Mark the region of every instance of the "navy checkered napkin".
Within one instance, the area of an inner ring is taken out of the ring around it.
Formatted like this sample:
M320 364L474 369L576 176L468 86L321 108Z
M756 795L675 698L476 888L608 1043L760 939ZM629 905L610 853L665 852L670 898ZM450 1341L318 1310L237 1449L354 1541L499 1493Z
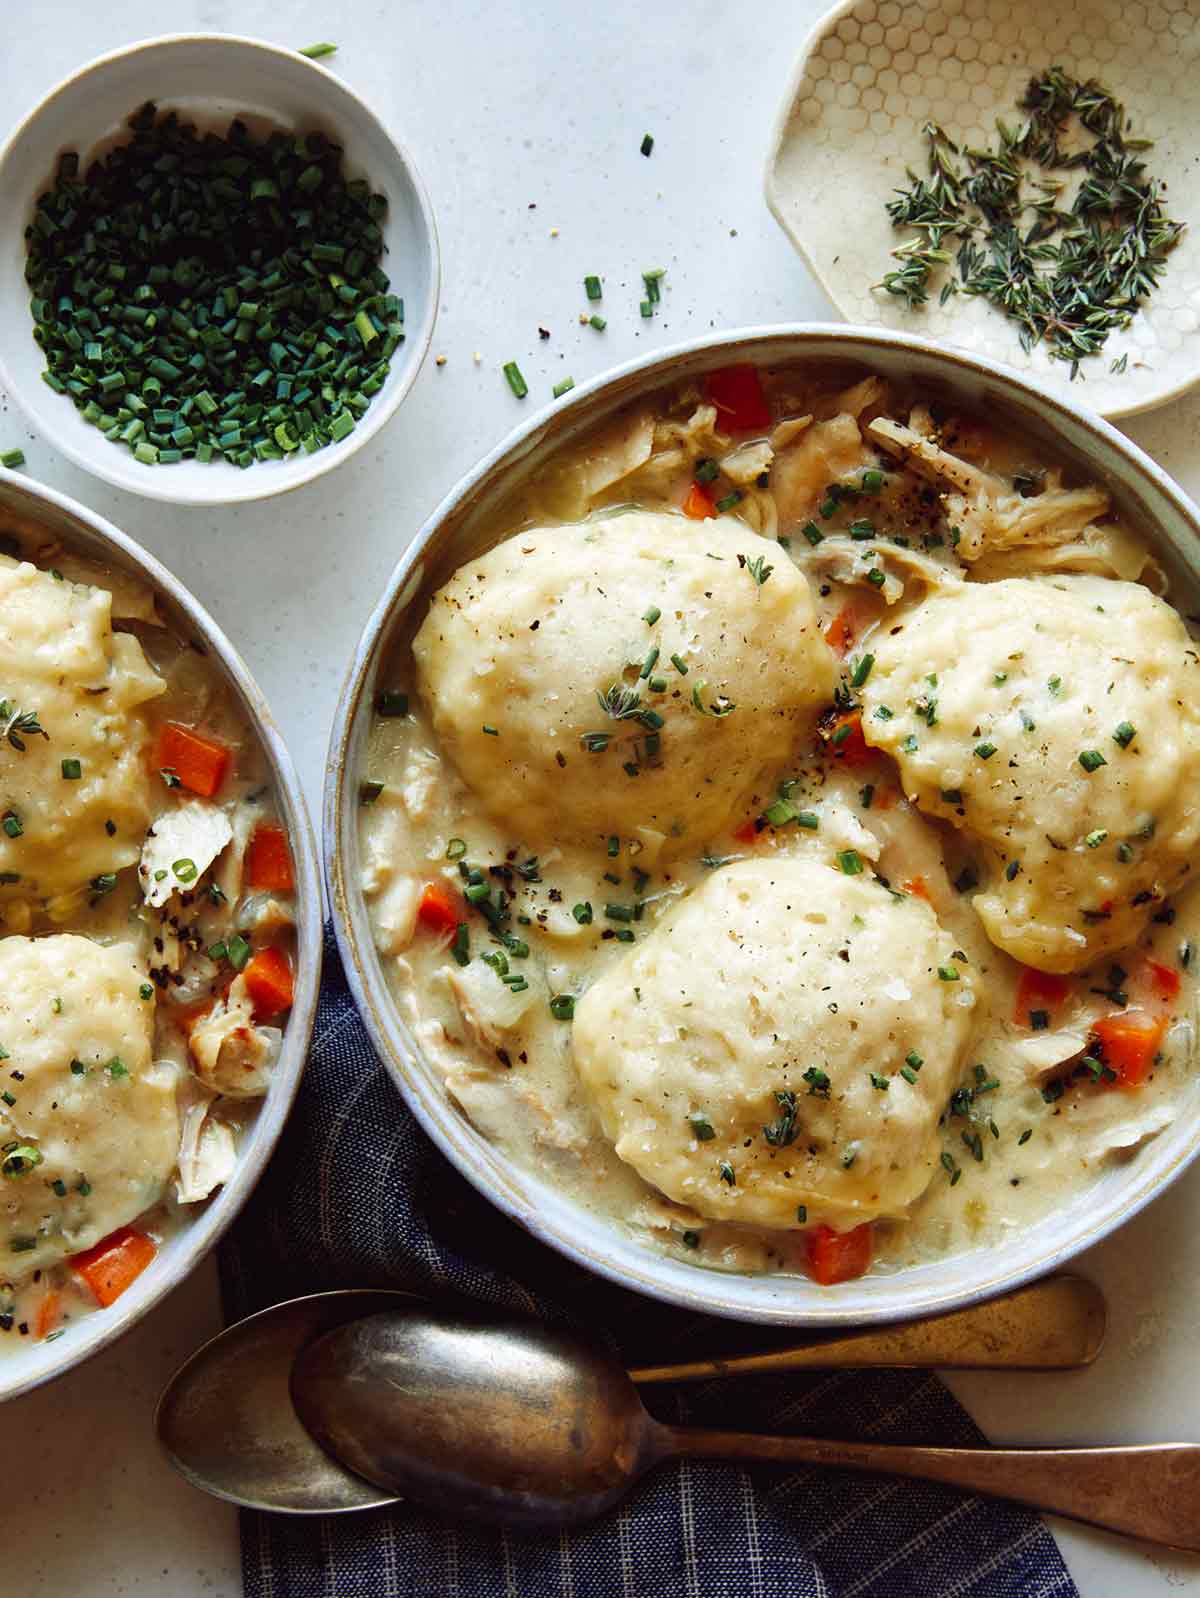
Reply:
M1035 1515L937 1487L867 1476L686 1462L660 1469L610 1518L578 1532L537 1536L442 1523L411 1507L317 1519L242 1513L243 1572L249 1598L686 1598L1079 1598L1052 1537ZM462 1293L486 1303L589 1329L610 1328L610 1342L631 1363L664 1362L759 1349L788 1336L661 1307L590 1275L532 1240L479 1196L426 1140L370 1047L330 939L314 1048L293 1118L265 1177L221 1253L227 1312L235 1319L281 1299L324 1288L387 1286ZM913 1372L744 1378L646 1391L650 1405L671 1422L948 1444L977 1442L981 1435L938 1380Z

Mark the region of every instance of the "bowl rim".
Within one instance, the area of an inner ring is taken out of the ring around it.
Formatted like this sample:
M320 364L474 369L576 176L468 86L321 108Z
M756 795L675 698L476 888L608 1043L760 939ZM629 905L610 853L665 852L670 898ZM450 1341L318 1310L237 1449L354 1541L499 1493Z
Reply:
M233 1176L177 1234L168 1269L148 1272L142 1292L136 1283L116 1304L84 1319L74 1335L61 1340L62 1357L44 1369L11 1381L5 1376L10 1363L0 1354L0 1402L20 1396L66 1373L117 1341L185 1279L222 1238L250 1196L271 1157L290 1112L307 1059L316 1013L323 954L322 878L315 836L299 777L263 695L237 650L200 602L154 556L117 527L70 496L0 468L0 485L17 487L33 501L48 505L77 521L117 551L159 592L169 598L220 664L221 671L237 693L248 722L267 757L276 798L291 842L296 884L296 995L271 1085L246 1140Z
M810 249L803 231L794 225L780 189L779 172L781 156L811 57L821 42L837 28L837 24L856 10L863 0L836 0L835 4L821 13L811 25L797 53L771 126L763 175L763 195L769 211L839 316L844 316L834 276L827 272ZM1188 376L1133 403L1106 405L1101 415L1110 421L1140 415L1169 404L1200 384L1200 359ZM1028 377L1001 363L996 363L1015 380L1043 391L1036 378ZM879 331L892 331L883 324L879 324ZM869 325L846 322L846 327ZM968 359L977 358L964 349Z
M413 534L364 627L345 677L333 717L323 794L322 849L335 938L352 995L374 1048L408 1107L436 1146L483 1196L545 1245L602 1277L674 1306L742 1321L819 1329L839 1329L941 1314L1014 1290L1066 1264L1137 1214L1200 1157L1200 1108L1190 1145L1110 1216L988 1282L956 1282L953 1263L987 1251L945 1257L943 1280L914 1303L851 1308L832 1301L812 1309L767 1302L745 1302L722 1290L723 1283L745 1279L701 1266L683 1266L687 1280L664 1280L679 1275L679 1263L621 1236L618 1226L604 1218L605 1247L581 1241L577 1221L559 1221L523 1190L526 1176L542 1185L570 1216L583 1209L547 1182L497 1155L512 1179L496 1182L455 1142L448 1129L452 1119L468 1124L450 1103L431 1068L409 1058L399 1037L390 1033L388 1022L400 1020L393 1003L388 1014L375 1005L367 973L377 954L359 943L350 906L359 889L349 876L344 845L357 815L357 786L346 760L367 686L394 616L444 521L500 466L518 460L551 418L568 417L596 396L632 377L642 377L647 389L669 381L672 367L682 358L719 354L730 347L777 345L782 359L800 359L790 349L799 340L818 345L803 358L864 362L870 357L844 350L846 344L919 354L956 370L959 376L996 383L1056 413L1056 438L1062 441L1068 423L1122 458L1169 503L1200 541L1200 509L1156 462L1103 418L988 359L892 329L837 323L791 323L750 326L693 337L627 361L582 384L563 402L544 406L513 430L459 481ZM791 1279L765 1274L759 1280L768 1285Z
M56 82L31 108L0 143L0 178L17 143L52 105L96 71L137 54L181 45L212 44L261 52L330 80L377 128L405 170L413 190L428 259L429 290L418 326L405 325L405 350L413 352L405 369L387 382L349 438L294 463L285 482L267 482L275 473L264 473L261 488L255 485L252 471L228 480L243 486L235 493L179 493L170 489L169 475L145 470L145 485L107 466L104 456L98 461L76 445L70 431L47 433L26 403L21 386L14 381L5 352L7 342L0 339L0 383L33 431L79 468L113 486L149 499L182 507L213 508L253 503L295 490L338 468L373 438L396 413L421 372L431 344L441 298L442 272L440 238L429 192L410 150L370 102L316 59L307 58L298 51L249 35L203 31L187 31L152 35L91 58Z

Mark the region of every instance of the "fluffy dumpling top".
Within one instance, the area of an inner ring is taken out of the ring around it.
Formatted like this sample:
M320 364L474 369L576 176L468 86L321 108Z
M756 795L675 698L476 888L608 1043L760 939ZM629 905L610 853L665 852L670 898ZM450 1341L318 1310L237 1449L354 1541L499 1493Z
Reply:
M746 861L718 871L589 988L576 1009L572 1048L582 1082L618 1155L667 1196L710 1218L783 1228L824 1221L843 1229L881 1215L901 1215L924 1190L938 1165L937 1120L956 1081L975 1001L971 974L926 902L894 894L866 874L850 875L817 861Z
M155 999L144 997L147 976L130 945L103 946L79 935L61 934L34 939L18 936L0 938L0 1039L7 1054L1 1067L6 1091L0 1111L0 1143L4 1150L0 1199L0 1244L8 1275L22 1275L86 1248L158 1201L177 1158L178 1132L175 1068L152 1062Z
M60 579L31 565L0 560L0 810L5 818L0 837L0 897L40 901L84 887L92 880L136 862L151 811L145 724L135 708L165 691L165 683L149 666L136 637L111 631L112 596L106 590Z
M1200 713L1196 654L1177 612L1140 585L1092 576L1025 577L938 591L873 646L877 658L863 691L865 736L898 760L906 793L925 811L946 818L981 844L988 878L973 903L992 942L1028 966L1069 973L1134 942L1161 900L1182 885L1200 834Z
M440 739L480 801L501 821L531 837L571 836L589 842L610 835L654 834L662 853L696 845L741 814L765 771L782 763L833 687L833 658L821 637L808 584L780 549L729 517L697 523L671 513L631 512L518 534L465 566L435 596L414 645L421 689Z

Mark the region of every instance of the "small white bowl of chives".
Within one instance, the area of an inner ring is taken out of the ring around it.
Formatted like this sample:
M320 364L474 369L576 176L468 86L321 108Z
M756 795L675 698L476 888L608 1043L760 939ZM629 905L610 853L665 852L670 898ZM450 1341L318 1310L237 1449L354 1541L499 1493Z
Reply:
M72 461L118 487L171 503L210 506L257 500L301 486L342 462L382 428L411 388L430 344L438 300L439 254L433 211L414 162L372 111L331 72L296 52L228 35L175 35L136 44L96 60L60 84L22 121L0 153L0 324L0 383L42 435Z

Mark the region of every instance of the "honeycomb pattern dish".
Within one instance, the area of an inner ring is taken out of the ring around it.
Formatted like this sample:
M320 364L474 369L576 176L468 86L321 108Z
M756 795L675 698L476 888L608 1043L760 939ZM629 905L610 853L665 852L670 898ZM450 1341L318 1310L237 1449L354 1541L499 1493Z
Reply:
M800 55L774 135L765 179L769 207L843 316L852 322L886 326L1003 362L1055 394L1114 418L1162 405L1200 380L1200 140L1200 30L1193 0L911 0L845 0L819 22ZM1155 293L1126 330L1112 332L1101 354L1082 363L1080 377L1071 382L1069 363L1050 358L1043 346L1022 350L1016 325L981 299L959 294L910 312L899 299L872 287L892 265L889 253L909 232L893 228L883 206L911 167L924 171L923 123L934 119L959 143L990 143L997 116L1016 121L1014 108L1030 77L1054 63L1081 80L1095 75L1127 108L1136 133L1155 140L1148 168L1166 182L1170 214L1188 224ZM1127 354L1126 370L1111 374L1110 363Z

